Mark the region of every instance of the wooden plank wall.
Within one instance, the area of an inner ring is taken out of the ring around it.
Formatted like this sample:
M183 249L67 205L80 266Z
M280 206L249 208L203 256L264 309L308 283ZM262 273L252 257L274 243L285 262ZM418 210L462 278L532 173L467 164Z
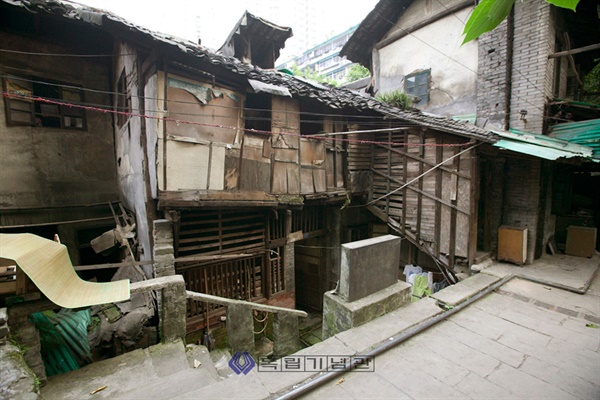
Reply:
M414 127L404 131L375 133L373 139L383 144L374 144L368 169L373 172L372 200L377 200L373 203L382 213L377 212L380 217L384 216L397 222L398 230L414 242L422 241L429 244L438 258L447 259L452 266L457 257L468 258L470 237L472 227L471 210L473 194L471 190L472 154L468 152L448 162L444 166L425 175L407 187L397 191L399 187L416 178L442 161L451 157L461 151L464 147L443 147L434 145L443 144L465 143L465 139L426 129ZM368 162L363 154L365 145L349 145L349 170L362 170ZM391 145L387 143L406 143L407 145Z

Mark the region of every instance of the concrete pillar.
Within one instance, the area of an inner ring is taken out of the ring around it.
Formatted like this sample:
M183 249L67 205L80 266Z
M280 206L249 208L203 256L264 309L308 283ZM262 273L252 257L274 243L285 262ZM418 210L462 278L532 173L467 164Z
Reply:
M154 247L154 258L155 262L154 271L155 277L160 277L174 275L175 273L174 261L173 230L172 223L165 219L153 221Z
M273 354L278 357L292 354L301 349L301 346L299 338L298 321L298 316L293 315L286 313L274 313L273 330L273 336L274 340L273 347Z
M251 307L244 304L234 304L227 306L227 313L226 328L230 346L233 353L240 352L247 352L255 357L254 327L254 321Z
M162 298L159 309L159 319L160 337L162 342L170 342L186 338L186 315L187 307L185 283L182 278L181 280L169 284L162 289Z

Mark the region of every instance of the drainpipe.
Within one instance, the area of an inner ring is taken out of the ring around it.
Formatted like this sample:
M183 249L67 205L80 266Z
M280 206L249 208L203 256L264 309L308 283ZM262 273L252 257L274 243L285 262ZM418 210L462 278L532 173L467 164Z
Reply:
M361 356L369 357L374 357L387 351L409 339L432 326L459 312L473 303L492 292L512 279L515 276L511 274L505 277L484 290L478 293L464 302L432 318L422 322L403 332L399 336L381 344L369 352ZM353 362L346 363L343 369L326 372L312 380L276 398L276 400L288 400L295 399L317 388L321 385L336 378L349 370L355 365L360 363L360 359Z

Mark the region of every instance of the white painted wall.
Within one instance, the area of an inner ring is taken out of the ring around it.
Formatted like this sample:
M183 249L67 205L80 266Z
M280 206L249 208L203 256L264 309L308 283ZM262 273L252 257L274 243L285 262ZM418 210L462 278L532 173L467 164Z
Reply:
M375 57L379 59L379 66L375 70L378 93L404 88L404 76L419 70L431 69L430 100L428 104L419 108L435 114L446 115L467 115L476 113L476 92L478 57L477 41L472 41L462 46L464 24L474 7L469 7L441 19L399 39L395 42L380 49ZM389 31L388 35L399 30L405 30L434 13L443 11L433 3L424 0L413 3L402 16L394 27ZM445 4L446 8L452 4Z
M116 127L115 142L119 183L125 206L135 213L137 226L136 230L138 238L141 260L152 260L152 251L150 241L151 234L146 209L146 187L144 181L143 161L145 156L141 138L141 122L140 117L130 117L126 123L120 128ZM133 114L140 114L140 98L136 95L138 94L136 61L137 57L135 48L125 43L120 43L117 50L122 56L117 60L115 76L119 77L124 68L127 79L128 91L131 96ZM144 271L148 277L152 277L152 266L142 266Z

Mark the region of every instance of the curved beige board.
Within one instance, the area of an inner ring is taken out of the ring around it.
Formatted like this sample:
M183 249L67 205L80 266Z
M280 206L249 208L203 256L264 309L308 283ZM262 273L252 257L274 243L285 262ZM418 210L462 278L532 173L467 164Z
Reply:
M64 245L35 235L27 234L0 234L0 257L14 260L49 300L64 308L77 308L100 304L125 301L130 298L129 280L124 280L106 283L96 283L84 281L76 274L69 257L67 249Z

